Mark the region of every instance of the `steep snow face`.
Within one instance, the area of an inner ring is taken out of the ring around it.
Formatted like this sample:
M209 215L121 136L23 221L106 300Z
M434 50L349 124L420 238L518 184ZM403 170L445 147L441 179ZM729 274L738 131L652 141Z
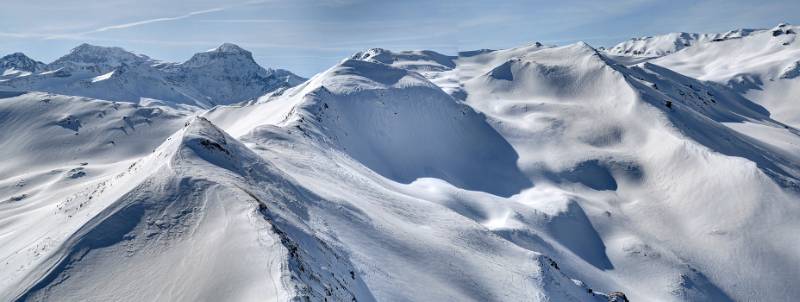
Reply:
M154 99L176 104L185 104L206 108L219 104L229 104L253 99L270 91L295 85L304 79L284 70L266 70L256 63L249 52L231 44L225 44L211 51L198 54L183 64L174 64L155 61L143 55L134 54L117 47L104 47L82 44L74 49L68 54L42 68L47 71L33 74L25 73L31 76L9 78L0 83L0 89L23 91L36 90L71 95L77 95L117 101L139 102L143 99Z
M437 177L468 189L486 191L500 195L509 196L532 184L516 167L517 155L506 141L486 123L484 117L445 93L438 87L417 73L377 63L349 59L313 78L309 82L278 95L271 96L257 104L243 108L224 108L211 112L208 116L221 122L224 127L238 134L246 134L254 123L271 122L257 117L271 115L285 118L272 121L347 154L385 177L403 183L408 183L420 177ZM235 115L230 111L236 111L239 116L252 116L256 118L227 118Z
M670 54L699 43L718 42L745 37L757 31L750 29L739 29L723 33L706 34L681 32L662 35L637 38L622 42L607 50L608 53L615 55L626 55L648 57L658 57Z
M441 178L466 189L483 191L505 196L510 196L531 185L529 180L516 169L517 155L506 141L484 121L484 117L465 105L461 104L419 74L381 64L355 60L346 60L313 80L304 90L312 90L303 97L303 103L296 108L298 130L318 131L333 145L378 173L401 183L409 183L421 177Z
M678 53L652 61L652 63L669 68L685 75L708 81L712 81L729 86L743 95L767 108L774 118L795 127L800 126L800 112L794 98L800 90L800 79L796 75L798 70L800 53L800 41L796 38L800 30L800 26L781 24L774 28L755 32L745 38L712 43L699 44Z

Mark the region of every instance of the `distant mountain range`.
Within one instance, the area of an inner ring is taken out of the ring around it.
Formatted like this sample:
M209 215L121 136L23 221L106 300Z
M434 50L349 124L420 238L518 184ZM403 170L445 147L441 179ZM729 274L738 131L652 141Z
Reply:
M41 91L70 95L77 95L107 100L137 102L143 99L149 99L208 108L218 104L230 104L253 99L271 91L296 85L306 80L286 70L265 69L254 61L251 53L233 44L225 44L209 51L196 54L184 63L165 63L115 47L105 47L83 44L75 48L68 54L49 64L45 64L29 58L20 52L0 58L0 66L3 70L0 80L0 90Z

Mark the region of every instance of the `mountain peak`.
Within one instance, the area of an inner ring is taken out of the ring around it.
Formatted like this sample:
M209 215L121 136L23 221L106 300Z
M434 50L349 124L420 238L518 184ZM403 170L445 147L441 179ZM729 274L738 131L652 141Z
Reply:
M223 43L223 44L213 49L195 54L187 61L181 65L185 67L199 67L219 64L244 67L242 66L248 66L252 69L262 69L254 60L251 52L244 49L237 45L230 43Z
M34 60L29 57L23 53L19 52L17 52L4 56L0 60L0 71L12 68L18 70L32 72L37 72L44 68L44 63Z
M16 52L12 53L2 57L2 59L20 58L29 58L28 56L21 52Z
M75 47L70 51L73 52L79 52L86 51L91 49L100 48L104 48L101 46L99 46L86 43L83 43Z
M127 57L134 57L141 58L146 56L135 54L124 49L119 47L111 47L94 45L86 43L82 43L76 47L71 50L67 56L72 55L83 55L104 56Z
M73 49L66 55L58 59L49 65L49 69L55 69L64 67L67 65L91 66L91 70L98 72L106 72L111 69L124 65L133 65L146 62L151 60L148 56L135 54L119 47L110 47L100 46L83 43Z
M235 44L226 42L215 48L208 51L209 52L227 53L230 54L244 54L251 55L251 52L246 50L239 46Z

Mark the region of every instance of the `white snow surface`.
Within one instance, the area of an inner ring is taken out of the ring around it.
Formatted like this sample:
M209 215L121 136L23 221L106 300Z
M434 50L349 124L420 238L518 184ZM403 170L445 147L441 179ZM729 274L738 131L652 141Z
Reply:
M716 82L728 86L768 109L774 118L796 127L800 127L800 106L798 106L798 95L800 95L800 41L798 37L800 26L781 24L771 29L759 31L745 38L714 43L699 44L684 51L652 61L654 63L698 79Z
M0 221L0 301L32 301L608 301L623 294L631 301L786 301L800 295L800 242L797 237L800 221L800 134L790 115L797 106L785 103L799 87L790 69L797 57L789 24L716 41L693 38L691 45L643 59L598 51L583 42L559 47L537 43L505 50L484 50L447 55L429 51L363 50L297 86L266 92L251 101L198 110L200 104L146 97L136 104L40 92L0 92ZM180 64L138 65L175 74L176 70L223 70L220 74L240 79L259 70L238 67L251 53L227 43ZM150 58L122 55L113 48L91 60L109 65L91 78L112 81L120 70L109 67ZM739 75L747 75L756 88L743 88ZM185 79L203 85L214 78ZM218 56L235 57L219 64ZM777 91L790 92L783 100Z
M742 38L754 33L754 29L739 29L721 33L704 34L696 33L677 32L663 35L634 38L620 43L608 49L607 52L618 55L627 55L649 57L658 57L670 54L699 43L718 42Z

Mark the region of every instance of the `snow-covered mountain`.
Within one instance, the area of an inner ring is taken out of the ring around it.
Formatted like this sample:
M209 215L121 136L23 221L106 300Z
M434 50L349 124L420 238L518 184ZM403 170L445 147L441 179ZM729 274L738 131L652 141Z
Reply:
M728 86L768 109L773 117L795 127L800 127L800 106L798 106L798 96L800 92L800 41L798 37L800 26L781 24L771 29L758 31L745 38L714 43L704 43L688 48L683 51L651 61L654 63L698 79L715 82Z
M794 27L785 25L722 41L696 41L681 50L655 59L607 53L582 43L563 46L527 45L510 49L473 51L450 55L429 51L395 51L376 48L358 52L302 83L291 75L254 67L251 54L229 43L179 64L157 62L139 55L81 55L67 61L95 63L63 65L63 73L102 76L97 83L123 77L130 86L184 83L189 87L210 87L212 83L239 83L241 89L195 90L212 99L261 93L256 100L199 110L166 102L118 102L40 92L0 92L0 152L5 158L0 169L0 300L21 301L87 300L145 301L288 301L782 301L800 295L792 280L800 280L800 248L795 234L800 224L800 131L737 82L732 74L758 75L760 88L771 89L769 79L792 86L794 77L781 78L781 68L795 63ZM262 82L276 79L293 87L257 93ZM700 68L704 60L720 68Z
M185 86L192 87L214 104L233 103L237 101L252 99L279 88L291 87L306 80L285 70L264 69L255 62L250 51L245 50L234 44L226 43L214 49L196 54L185 63L174 65L165 65L160 69L168 71L167 79L171 82L181 83ZM231 101L225 102L213 101L230 99Z
M0 81L1 81L15 77L25 76L45 70L45 64L41 62L33 60L22 53L17 52L12 54L7 55L0 58Z
M609 53L619 55L629 55L647 57L658 57L673 53L699 43L718 42L745 37L758 31L751 29L739 29L721 33L714 33L708 34L679 32L656 36L650 36L631 39L620 43L607 50Z
M6 79L0 85L0 89L11 91L40 91L70 95L84 96L106 100L136 102L152 99L170 103L185 104L208 109L217 104L229 104L253 99L273 90L289 87L300 83L303 79L285 70L264 69L254 61L251 54L235 45L227 43L210 51L197 54L183 64L159 62L143 55L138 55L117 47L105 47L83 44L75 48L68 54L47 65L37 65L23 74L13 73L21 68L8 69Z
M748 30L736 30L721 34L671 34L632 40L621 43L606 52L622 62L638 63L646 61L665 67L691 77L706 81L710 81L727 86L747 98L767 108L770 112L772 117L795 127L800 126L800 106L797 106L797 97L800 93L800 50L800 43L797 38L800 27L782 23L770 29Z
M788 288L782 278L797 279L797 267L783 271L784 276L772 281L761 280L765 274L775 274L786 263L797 263L787 258L773 262L746 255L763 255L763 245L751 249L753 241L763 240L752 227L766 219L746 208L761 209L762 196L771 196L769 208L796 211L798 176L798 130L771 119L766 110L725 87L695 80L649 63L628 67L617 64L583 43L557 48L529 49L522 55L509 50L456 59L456 68L432 78L456 96L464 96L466 104L487 115L488 119L519 155L518 166L534 182L533 193L546 184L566 187L588 219L602 244L590 248L585 238L580 244L568 242L576 234L568 232L553 236L578 259L557 258L561 268L575 273L573 277L605 290L627 286L624 291L635 300L763 300L731 288L744 280L770 288L777 297L788 294ZM522 245L552 256L570 254L558 251L558 243L543 244L515 234ZM502 224L493 226L501 231L517 233L528 224L504 217ZM653 266L641 274L627 270L637 256L650 255L640 260ZM784 229L794 224L787 215L765 229ZM753 128L763 131L761 136L738 132L739 128ZM661 289L646 292L636 289L634 284ZM595 269L572 267L581 261L592 265ZM736 259L751 259L756 266L743 265ZM727 171L723 179L716 179L717 171ZM738 234L731 237L713 235L721 232ZM786 144L774 144L777 137L788 140ZM785 237L765 244L792 241ZM767 265L773 269L755 273ZM735 266L723 265L729 261L738 262ZM775 252L792 247L784 245ZM619 280L617 284L608 284L610 280ZM753 293L765 294L752 287ZM396 61L398 66L410 64ZM639 226L627 228L631 222ZM658 243L646 238L658 238ZM603 272L592 276L594 270Z

